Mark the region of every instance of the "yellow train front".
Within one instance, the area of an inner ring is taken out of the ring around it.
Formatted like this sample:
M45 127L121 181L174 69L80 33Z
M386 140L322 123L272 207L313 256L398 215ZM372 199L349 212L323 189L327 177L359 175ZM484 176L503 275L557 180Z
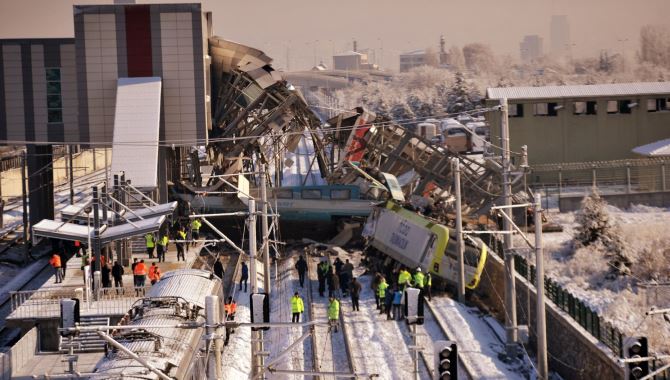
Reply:
M412 269L419 267L435 276L443 279L453 284L457 284L458 272L456 233L447 227L389 201L384 207L376 208L368 218L363 233L369 240L369 244L378 250ZM478 238L467 238L465 242L464 258L466 287L473 290L478 284L487 258L487 246Z

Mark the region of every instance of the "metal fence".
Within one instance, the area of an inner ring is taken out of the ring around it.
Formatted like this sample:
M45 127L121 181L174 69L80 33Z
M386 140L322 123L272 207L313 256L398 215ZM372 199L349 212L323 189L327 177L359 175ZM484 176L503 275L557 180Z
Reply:
M60 300L68 298L78 298L81 302L80 309L82 314L111 315L118 315L125 314L131 307L134 302L145 295L150 286L146 287L103 288L98 290L93 298L88 299L83 288L79 287L63 287L55 289L44 289L10 292L11 310L10 318L57 318L60 314Z
M667 172L670 168L670 160L661 158L644 158L639 159L553 164L534 165L528 179L529 185L537 188L548 187L553 187L558 189L559 194L571 192L572 188L595 187L606 187L615 192L645 192L668 191L670 185L666 177Z
M545 276L545 295L558 307L565 312L594 337L612 350L612 352L621 357L622 353L622 345L624 336L622 332L589 307L585 302L575 296L550 278ZM534 265L528 263L524 257L515 254L515 271L534 285L537 277Z

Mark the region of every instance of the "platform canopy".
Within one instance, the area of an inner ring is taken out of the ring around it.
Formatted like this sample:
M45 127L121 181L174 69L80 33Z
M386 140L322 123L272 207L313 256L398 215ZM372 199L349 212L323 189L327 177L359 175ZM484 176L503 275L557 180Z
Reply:
M122 222L127 220L134 221L164 215L171 215L177 207L177 202L171 202L169 203L159 204L136 209L131 212L124 209L120 211L121 219ZM77 204L73 205L68 205L61 210L61 221L74 221L86 224L88 217L82 210L87 205L83 204ZM109 212L108 213L110 219L109 224L113 219L113 213Z
M94 231L92 227L47 219L45 219L33 226L33 237L43 237L74 241L88 241L89 234L92 240ZM147 233L158 231L165 220L167 216L162 215L136 221L131 223L129 222L119 225L110 227L104 226L100 229L100 239L101 245L119 240L136 236L141 236Z
M670 156L670 139L665 139L637 147L632 150L634 153L639 154L645 156L653 157L664 156Z

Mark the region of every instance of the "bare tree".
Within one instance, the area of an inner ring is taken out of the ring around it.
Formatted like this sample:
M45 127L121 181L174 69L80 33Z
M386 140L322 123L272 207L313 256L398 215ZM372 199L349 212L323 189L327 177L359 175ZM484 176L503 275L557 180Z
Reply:
M482 43L472 43L464 46L463 49L463 55L467 68L477 73L488 72L495 68L496 64L495 56L490 46Z
M651 25L646 25L640 29L640 47L639 58L641 62L647 62L668 68L670 68L670 30L667 26Z

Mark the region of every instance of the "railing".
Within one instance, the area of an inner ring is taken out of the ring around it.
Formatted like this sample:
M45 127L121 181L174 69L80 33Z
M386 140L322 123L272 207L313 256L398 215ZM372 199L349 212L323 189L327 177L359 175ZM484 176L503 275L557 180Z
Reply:
M19 319L56 318L60 316L60 300L68 298L79 298L81 313L103 315L118 315L125 314L136 300L145 295L150 286L146 287L101 288L96 293L97 297L87 302L84 289L80 287L65 287L54 289L42 289L26 291L18 291L10 292L11 311L10 317Z
M550 278L545 275L545 295L558 307L565 312L594 337L611 349L613 353L621 357L622 353L622 345L624 334L587 305L585 302L575 296ZM524 257L515 254L515 268L516 272L532 284L535 284L536 278L536 271L534 265L528 263Z

